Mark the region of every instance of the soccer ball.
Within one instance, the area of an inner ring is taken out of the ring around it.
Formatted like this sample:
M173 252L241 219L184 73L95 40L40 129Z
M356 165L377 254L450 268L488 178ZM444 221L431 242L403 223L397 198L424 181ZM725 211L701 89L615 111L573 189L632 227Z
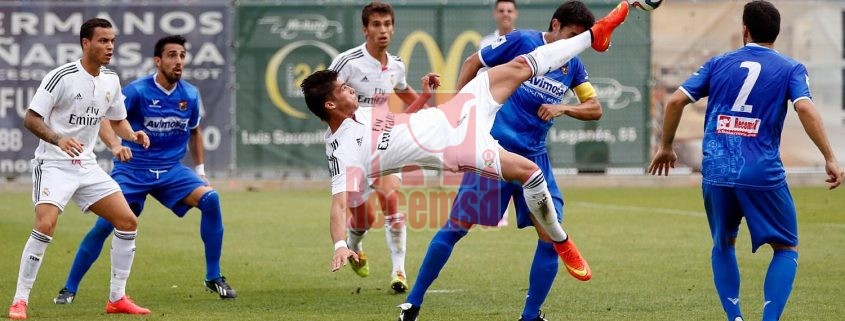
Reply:
M626 0L632 6L644 11L651 11L657 9L665 0Z

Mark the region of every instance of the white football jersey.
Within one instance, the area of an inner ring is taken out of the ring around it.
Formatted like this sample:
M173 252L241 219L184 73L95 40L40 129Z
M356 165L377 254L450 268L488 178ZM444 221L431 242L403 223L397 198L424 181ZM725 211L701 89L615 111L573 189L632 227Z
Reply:
M386 106L389 96L396 89L403 90L408 87L406 76L406 67L399 57L388 54L388 64L383 69L380 62L369 54L365 47L365 43L336 56L328 69L339 72L339 78L357 91L359 107L368 108L381 105Z
M45 76L31 102L29 108L43 117L47 126L60 136L74 138L84 145L84 151L74 159L87 160L95 160L93 149L97 139L100 123L104 117L113 120L126 119L126 112L120 82L116 73L104 67L100 67L100 74L95 77L85 71L79 60L61 66L51 71ZM41 140L34 154L36 160L66 160L73 159L57 146Z

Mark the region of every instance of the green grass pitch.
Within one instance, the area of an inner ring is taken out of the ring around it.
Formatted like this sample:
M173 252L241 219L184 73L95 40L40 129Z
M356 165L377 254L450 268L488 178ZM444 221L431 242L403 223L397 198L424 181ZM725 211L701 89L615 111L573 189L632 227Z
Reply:
M330 273L332 246L328 231L329 192L320 191L226 192L221 194L226 228L222 271L240 294L235 301L223 301L203 289L204 266L202 245L199 235L199 212L194 210L180 220L150 198L140 222L136 257L127 292L154 313L148 317L107 316L104 311L108 288L109 264L107 247L82 284L75 302L69 306L55 306L51 300L63 284L77 246L95 219L92 215L81 215L74 204L60 218L54 241L49 247L30 300L30 320L395 320L405 296L392 294L388 288L390 264L382 229L371 231L363 245L371 260L371 276L359 279L349 268ZM648 188L566 189L566 225L593 269L593 280L580 283L561 270L544 307L548 320L724 320L709 272L710 243L699 188ZM501 229L475 229L457 245L448 264L428 293L421 315L421 320L517 320L521 312L536 238L534 230L518 230L512 225ZM840 320L845 312L841 297L845 282L845 199L839 190L830 192L821 186L792 189L798 210L801 241L798 275L783 320ZM8 192L0 194L0 296L8 305L13 297L21 250L34 221L29 192ZM429 202L450 194L435 190L409 190L405 206L411 214L406 265L412 284L429 242L445 214ZM749 321L760 318L762 282L772 252L766 246L752 256L747 231L742 227L737 250L743 280L741 303Z

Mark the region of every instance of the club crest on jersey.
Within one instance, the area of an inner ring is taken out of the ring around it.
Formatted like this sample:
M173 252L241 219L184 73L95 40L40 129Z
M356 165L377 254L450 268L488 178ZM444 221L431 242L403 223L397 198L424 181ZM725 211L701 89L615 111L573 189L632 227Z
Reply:
M565 75L567 75L569 70L568 68L568 64L565 65L560 68L561 72Z
M107 91L105 97L106 104L107 103L109 103L111 99L111 95L110 91Z
M149 107L152 108L161 108L160 101L159 99L151 99L151 104L147 106Z
M183 100L179 102L179 109L180 111L184 111L187 110L188 104L188 102Z
M41 192L43 196L49 196L50 194L50 193L49 189L45 187L42 191L43 192Z
M752 118L724 115L718 115L716 131L717 133L750 137L756 137L759 131L761 120L757 118Z
M482 152L482 159L484 160L484 164L485 168L492 168L494 164L495 154L492 150L488 149Z

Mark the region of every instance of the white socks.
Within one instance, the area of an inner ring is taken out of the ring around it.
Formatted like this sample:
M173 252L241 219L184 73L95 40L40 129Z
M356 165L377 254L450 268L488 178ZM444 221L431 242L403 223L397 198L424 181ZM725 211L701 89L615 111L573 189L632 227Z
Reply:
M47 247L51 241L52 237L32 229L31 234L26 243L22 253L16 290L13 303L23 300L27 302Z
M362 249L362 242L364 237L367 233L367 229L363 229L347 228L347 245L349 249L357 253L361 253Z
M135 231L128 232L115 229L112 241L111 256L111 277L109 299L112 302L116 302L125 296L126 283L129 276L135 253L135 240L137 232Z
M537 169L523 185L523 195L528 206L536 220L555 242L562 242L567 239L567 234L565 233L557 219L557 214L553 204L553 200L548 190L546 181L541 170Z
M406 241L407 237L405 221L405 217L403 213L395 213L385 217L385 232L387 244L390 251L393 268L392 272L394 276L398 272L405 273L405 267L404 267L406 248Z
M533 71L534 76L546 74L552 70L560 68L567 62L578 54L586 49L591 47L592 39L591 32L587 31L568 39L560 40L538 47L533 51L527 54L523 55L531 66Z

